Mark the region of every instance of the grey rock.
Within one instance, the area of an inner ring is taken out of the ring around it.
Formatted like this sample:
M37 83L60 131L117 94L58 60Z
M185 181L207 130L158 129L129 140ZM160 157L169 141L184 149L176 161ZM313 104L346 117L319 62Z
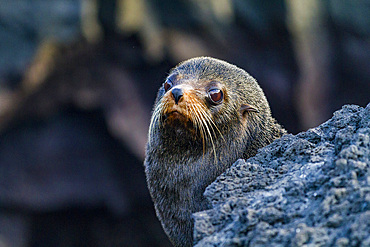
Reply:
M212 205L212 209L194 214L195 225L194 236L196 246L369 246L370 240L370 104L365 108L354 105L347 105L335 113L331 119L317 127L295 135L287 135L260 150L257 155L247 160L239 160L206 189L205 195Z

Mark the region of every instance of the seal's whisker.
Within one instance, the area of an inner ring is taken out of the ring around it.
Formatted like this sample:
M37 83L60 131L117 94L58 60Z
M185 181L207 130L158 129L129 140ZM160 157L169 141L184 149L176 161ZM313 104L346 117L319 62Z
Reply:
M210 127L215 138L216 138L216 134L214 130L213 126L215 126L215 125L211 117L209 116L208 115L206 111L200 107L199 108L200 112L201 111L202 118L203 117L206 122L212 124L208 127ZM219 131L217 127L216 127L218 131Z
M210 127L206 118L204 118L204 114L205 112L198 104L194 104L194 105L197 109L199 113L200 118L201 116L202 123L204 123L204 125L206 132L207 132L211 142L215 157L215 162L217 159L216 149L215 146L214 141L212 135L212 133L210 129L212 129L213 133L215 133L211 125Z
M150 140L156 132L157 132L159 128L156 128L157 123L159 126L157 127L160 127L161 123L163 108L164 110L167 105L167 104L160 101L157 105L153 111L149 126L149 130L148 137Z
M191 109L191 113L194 117L194 120L196 124L197 128L199 128L199 130L202 140L203 152L203 156L204 158L205 150L205 131L203 126L202 121L200 118L200 116L199 111L195 110L195 106L193 101L190 101L189 108Z
M204 155L206 152L206 143L208 143L208 139L206 130L205 130L203 121L199 115L199 112L196 112L198 120L200 124L200 127L202 139L203 156L204 159Z
M148 138L151 139L152 139L152 138L154 134L157 130L158 129L154 126L157 124L158 120L160 117L160 110L156 109L158 110L154 110L152 115L150 123L149 128Z
M203 110L204 111L204 115L212 125L217 131L220 135L220 136L223 140L225 143L225 140L221 132L215 123L211 116L210 116Z
M215 126L217 130L220 134L223 139L223 135L220 132L216 125L215 124L213 120L202 107L199 107L200 114L204 120L203 120L208 130L209 135L212 141L212 134L213 133L214 138L217 139L215 130L214 129ZM215 163L217 159L217 157L214 144L213 145L213 141L212 143L215 156ZM212 131L212 133L210 132Z
M198 129L200 133L203 139L204 139L203 134L201 128L201 126L199 118L194 109L192 105L190 103L189 107L190 111L189 112L192 116L194 120L194 121L195 132L197 133Z

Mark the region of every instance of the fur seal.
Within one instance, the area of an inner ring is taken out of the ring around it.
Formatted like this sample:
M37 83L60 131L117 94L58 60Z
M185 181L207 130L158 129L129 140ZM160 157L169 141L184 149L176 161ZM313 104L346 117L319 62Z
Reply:
M287 132L278 124L272 116L268 102L262 90L254 78L238 67L218 59L207 57L199 57L184 61L170 71L169 75L159 90L157 96L153 110L149 131L146 152L146 158L144 162L148 188L152 197L157 215L166 233L174 246L191 246L193 242L193 226L192 213L208 209L210 205L203 195L206 187L210 184L239 158L246 159L256 154L257 150L283 135Z

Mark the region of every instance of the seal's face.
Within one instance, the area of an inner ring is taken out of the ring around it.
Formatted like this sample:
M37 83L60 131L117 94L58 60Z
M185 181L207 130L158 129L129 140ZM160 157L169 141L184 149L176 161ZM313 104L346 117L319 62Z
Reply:
M167 77L160 90L157 104L152 117L151 129L154 128L154 121L159 123L163 129L173 129L178 136L185 135L191 135L196 138L200 136L203 143L209 143L213 145L214 140L222 135L219 129L219 123L215 123L223 111L223 105L227 103L228 99L227 90L224 84L215 80L201 80L193 76L175 71Z
M216 115L220 113L225 100L225 96L226 89L220 82L214 81L202 81L192 78L188 78L182 74L174 73L167 78L163 85L164 93L161 102L163 105L163 116L164 124L174 127L186 127L191 132L196 128L200 128L213 122Z
M178 143L182 138L186 143L190 142L203 144L203 149L209 146L214 149L216 143L220 140L224 139L224 135L229 135L230 130L235 137L237 131L241 131L247 126L246 113L257 109L247 103L247 90L249 81L245 79L247 76L245 72L231 65L216 59L206 58L200 59L192 59L182 63L173 69L159 90L149 129L149 144L153 140L172 140L165 142L168 144L173 140ZM243 75L235 76L234 70ZM232 128L229 126L241 126Z

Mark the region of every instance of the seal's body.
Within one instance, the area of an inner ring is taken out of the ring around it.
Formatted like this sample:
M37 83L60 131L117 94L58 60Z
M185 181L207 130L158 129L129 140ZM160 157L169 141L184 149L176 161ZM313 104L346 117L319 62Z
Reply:
M193 226L192 213L204 210L211 207L203 195L206 187L239 158L248 158L256 154L257 150L283 135L287 132L272 118L268 102L262 90L254 79L245 71L233 65L217 59L206 57L189 59L173 69L158 93L154 108L149 131L149 138L146 153L145 165L148 187L154 203L157 215L166 233L175 246L191 246L193 241Z

